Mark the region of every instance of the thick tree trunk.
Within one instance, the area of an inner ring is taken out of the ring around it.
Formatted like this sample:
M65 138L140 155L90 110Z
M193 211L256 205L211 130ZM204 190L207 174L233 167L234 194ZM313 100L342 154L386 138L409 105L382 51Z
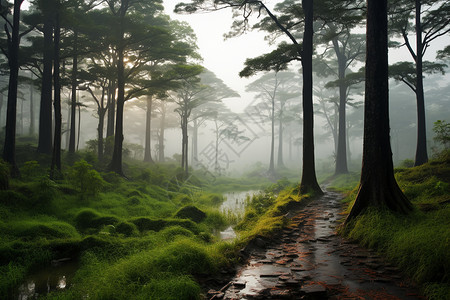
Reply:
M428 161L427 149L426 132L425 107L424 100L423 73L423 50L421 16L421 0L415 0L416 36L416 89L417 111L417 143L415 159L415 166L422 165Z
M152 103L152 97L150 94L147 98L146 109L146 120L145 137L144 162L149 162L153 163L153 160L151 156L151 123Z
M59 51L60 35L59 14L56 14L55 18L54 37L54 75L53 73L54 81L54 103L55 125L53 149L50 178L53 179L61 174L61 140L62 126L61 103L61 96L60 73L60 62ZM57 170L58 174L55 173Z
M16 164L15 155L16 122L17 104L18 75L19 67L18 55L20 40L19 31L20 9L23 0L14 0L13 20L13 24L11 40L8 40L8 61L10 72L8 90L7 116L6 119L6 128L3 155L3 159L10 164L11 170L11 175L14 177L19 176L19 171Z
M364 127L363 161L359 191L350 213L347 218L347 222L361 213L369 206L380 207L386 207L392 210L405 213L412 209L412 205L403 194L398 186L394 177L391 147L390 144L389 121L388 86L388 59L387 36L387 0L368 0L367 15L366 73L365 88Z
M346 136L346 117L347 87L344 81L345 77L345 57L336 50L336 54L338 59L338 75L340 83L339 84L339 114L338 135L338 139L336 157L336 161L335 174L343 174L348 173L347 161Z
M49 15L45 16L43 32L44 36L43 65L40 111L39 124L39 129L38 152L48 154L52 153L52 57L53 27L51 19Z
M125 89L124 66L124 50L120 49L118 52L118 62L117 66L118 74L118 79L117 83L118 89L117 101L116 118L115 136L114 141L114 146L112 160L110 166L111 171L118 173L119 175L123 175L122 164L123 138L124 140L123 131L123 117L125 97Z
M303 158L302 177L300 187L300 193L308 193L321 194L323 193L317 181L315 170L314 143L314 135L313 102L312 87L313 89L312 66L313 42L313 0L302 0L302 5L305 15L305 30L303 39L302 60L303 88L303 132Z
M75 153L76 122L75 123L76 118L77 92L77 78L78 58L77 54L78 48L77 50L78 38L78 33L76 30L74 33L74 41L73 50L74 52L73 56L71 80L71 104L70 106L71 110L70 125L69 142L68 153Z

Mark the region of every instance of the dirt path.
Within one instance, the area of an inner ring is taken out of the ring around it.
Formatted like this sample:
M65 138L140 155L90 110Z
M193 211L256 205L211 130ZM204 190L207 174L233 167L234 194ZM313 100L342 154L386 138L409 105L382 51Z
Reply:
M335 234L335 227L341 217L339 213L341 209L340 201L341 197L338 193L327 192L324 196L316 200L292 217L292 224L286 229L268 245L252 251L247 265L243 266L231 282L219 291L209 291L208 296L212 299L422 299L414 289L410 288L408 282L401 274L398 269L387 263L375 253L343 239Z

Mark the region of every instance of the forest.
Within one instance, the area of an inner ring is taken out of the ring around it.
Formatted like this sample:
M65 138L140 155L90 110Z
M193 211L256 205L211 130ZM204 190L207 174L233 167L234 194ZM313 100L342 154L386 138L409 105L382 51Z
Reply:
M440 0L279 0L21 0L5 0L0 3L1 22L0 37L0 145L0 299L437 299L450 300L450 59L450 1Z

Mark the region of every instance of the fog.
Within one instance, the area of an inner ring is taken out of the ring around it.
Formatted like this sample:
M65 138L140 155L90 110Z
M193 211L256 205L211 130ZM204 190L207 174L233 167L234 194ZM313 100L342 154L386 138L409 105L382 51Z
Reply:
M266 41L264 32L252 31L238 37L224 40L224 35L229 31L232 21L232 13L228 9L217 12L188 15L177 15L172 12L174 6L178 1L164 0L165 11L171 18L187 22L197 35L199 52L203 59L200 64L212 72L228 87L241 96L221 99L223 103L230 109L234 116L229 123L237 127L245 139L239 142L224 138L220 145L218 154L221 173L232 175L240 174L259 165L266 167L269 163L271 136L269 120L260 118L252 113L252 108L265 102L257 97L257 92L247 90L248 86L263 74L241 79L238 74L243 68L245 60L271 51L276 46ZM414 93L404 84L390 80L391 138L394 162L398 163L406 159L413 159L415 151L416 137L416 105ZM450 118L450 78L447 67L447 75L438 74L426 75L424 83L427 123L428 146L432 154L433 140L433 123L437 120ZM125 103L124 126L124 141L131 152L130 157L142 160L145 141L145 118L144 101L140 98L133 98ZM333 172L335 152L333 138L325 117L317 112L321 110L316 106L315 123L315 147L317 172ZM362 147L363 107L360 103L357 107L348 107L348 156L350 170L357 171L360 167ZM301 114L299 109L299 118L286 125L283 141L283 161L289 169L301 170ZM197 163L189 156L191 166L208 168L214 170L214 148L215 138L212 120L207 120L198 128ZM79 149L87 149L88 141L97 139L97 118L95 112L95 104L92 98L87 92L79 91L79 99L86 106L81 109L81 125L78 145ZM167 116L171 121L166 124L165 141L165 157L169 160L174 160L181 152L181 134L178 116L173 105L168 105ZM29 124L29 106L30 90L23 85L20 89L19 111L22 113L18 133L26 135ZM159 126L159 116L155 111L152 118L152 156L157 158L157 150ZM433 49L428 50L426 59L433 60L437 51L450 43L450 39L447 35L437 40ZM393 49L390 53L390 64L405 58L412 61L405 49ZM67 127L69 90L63 88L63 122ZM288 100L290 107L301 107L301 94ZM355 101L363 102L362 85L350 97ZM192 124L189 123L189 151L193 153L192 142ZM278 124L275 124L275 158L278 150ZM39 108L38 102L39 91L34 89L35 113ZM291 64L289 71L299 73L300 64ZM338 89L328 89L326 97L335 97ZM67 132L63 133L63 148L67 148ZM5 123L5 108L1 112L1 123ZM316 90L314 98L318 106L320 98ZM314 85L320 92L326 87ZM297 87L301 91L301 75ZM274 5L277 1L268 1L269 5ZM352 68L356 71L362 63Z

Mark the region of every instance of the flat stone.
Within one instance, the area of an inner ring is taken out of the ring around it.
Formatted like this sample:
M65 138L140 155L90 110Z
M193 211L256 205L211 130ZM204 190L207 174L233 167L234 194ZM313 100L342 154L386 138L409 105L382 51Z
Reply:
M316 299L326 299L327 293L326 288L323 286L319 284L312 284L310 285L302 286L301 291L302 292L309 296L313 296Z
M246 282L244 281L235 281L234 283L233 281L233 286L237 288L241 289L245 288L246 284Z
M261 278L268 277L278 277L281 275L278 273L262 273L259 275Z
M275 289L270 291L270 296L276 299L290 299L291 297L290 292L289 290Z

